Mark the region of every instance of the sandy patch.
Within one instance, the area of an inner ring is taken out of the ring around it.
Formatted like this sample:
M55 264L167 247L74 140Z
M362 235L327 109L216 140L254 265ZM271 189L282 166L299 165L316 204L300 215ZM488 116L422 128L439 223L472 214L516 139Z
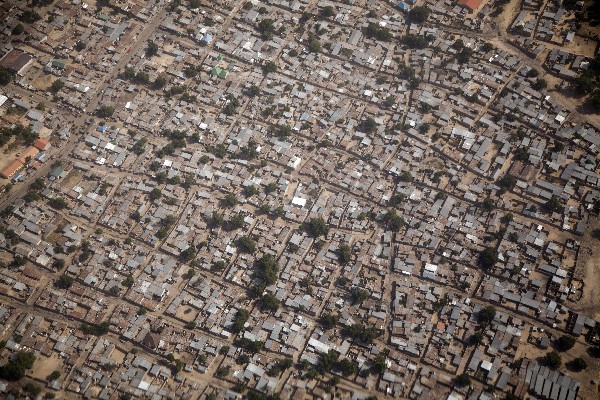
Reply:
M584 314L597 320L600 319L600 288L596 283L600 281L600 253L599 242L595 239L591 238L591 231L600 227L600 223L597 218L591 218L586 233L581 239L581 247L575 270L575 278L583 280L583 294L580 301L570 306L573 310Z
M62 376L66 375L62 370L63 365L63 361L57 354L53 353L50 357L38 357L35 362L32 375L37 379L45 381L52 372L56 370L60 371Z

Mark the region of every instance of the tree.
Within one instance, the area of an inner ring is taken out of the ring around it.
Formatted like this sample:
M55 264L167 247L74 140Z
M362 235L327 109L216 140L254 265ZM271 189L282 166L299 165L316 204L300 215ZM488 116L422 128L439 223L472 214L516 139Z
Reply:
M483 332L479 331L476 332L468 338L468 344L475 345L482 343L484 336Z
M545 79L539 78L531 85L533 89L537 90L541 90L546 88L547 86L547 82Z
M54 286L57 288L64 289L69 289L72 285L74 282L74 278L70 276L64 275L59 276L54 282Z
M152 202L161 198L162 194L161 190L157 188L153 188L151 192L149 194L149 198Z
M579 357L574 359L567 363L567 367L571 370L577 372L579 372L587 368L587 364L583 358Z
M319 321L323 328L327 330L334 328L337 324L339 319L337 315L329 313L329 314L322 315Z
M564 352L570 350L575 345L576 341L572 336L568 335L563 335L559 337L555 343L556 347L559 351Z
M319 9L319 15L323 18L330 18L336 15L334 8L331 6L326 6Z
M429 44L429 40L425 37L421 35L408 34L400 40L402 44L406 45L409 49L422 49L426 48Z
M370 38L374 38L381 41L388 42L392 39L392 34L389 28L381 26L377 24L370 22L366 28L364 28L364 33L366 37Z
M159 47L155 42L151 41L149 41L148 44L148 46L146 50L146 55L147 57L151 57L157 54L159 49Z
M484 325L484 326L488 325L495 319L496 313L497 312L495 307L491 306L487 306L483 308L477 313L477 320L480 325Z
M53 198L48 199L48 205L53 208L59 210L66 208L68 205L66 201L63 198L57 197Z
M338 250L338 261L343 265L348 264L351 260L352 255L352 251L350 247L346 244L341 244Z
M562 363L562 359L560 355L555 351L552 351L548 353L542 358L542 362L549 368L552 369L556 369L560 367Z
M2 85L6 85L10 83L12 79L12 75L9 70L3 67L0 67L0 84Z
M478 205L484 210L484 211L489 212L493 210L495 206L495 205L494 201L490 198L489 197L485 199Z
M494 248L490 247L486 247L479 255L478 259L478 263L479 267L485 271L491 269L498 261L499 252Z
M424 6L418 6L409 11L408 16L409 21L412 23L422 24L423 23L427 20L430 14L430 10L427 6L423 5Z
M320 42L314 34L310 33L309 34L307 44L307 48L309 52L314 53L318 53L321 49L321 44Z
M383 216L383 221L387 228L388 229L394 232L398 232L404 225L404 221L402 217L397 214L395 210L391 209Z
M362 305L363 301L370 297L370 293L365 289L359 288L358 286L353 286L350 291L352 302L352 304L357 305Z
M81 329L85 334L99 336L103 335L109 332L109 323L107 322L103 322L97 325L95 324L91 324L83 323L80 327Z
M277 71L277 67L276 63L270 60L267 60L263 65L263 71L265 75L269 73L271 73Z
M259 95L260 93L260 89L259 87L255 85L252 85L248 88L247 93L250 97L255 97Z
M497 185L504 191L508 191L514 188L517 183L517 178L512 175L508 174L506 174L501 178L497 181Z
M64 82L60 79L55 79L51 85L50 89L52 93L58 93L64 86Z
M265 284L270 285L274 284L277 280L278 266L276 259L270 254L265 254L260 258L255 261L254 266L255 274L265 282Z
M258 302L261 308L261 310L265 310L274 312L278 309L280 304L280 300L275 297L276 296L271 293L265 293L259 300Z
M563 211L564 208L561 204L557 196L553 195L547 202L543 204L543 210L549 213L559 212Z
M41 17L37 12L29 10L26 10L18 17L20 21L30 24L32 24L40 20L42 18Z
M462 387L469 386L471 383L471 379L467 374L463 373L455 378L454 380L454 384L458 387Z
M228 193L221 201L221 205L224 207L231 208L238 204L238 200L234 193Z
M122 282L121 280L121 285L125 287L132 287L134 283L134 280L132 276L130 275L128 275Z
M274 23L275 22L271 19L267 18L260 21L257 26L258 31L261 33L263 40L267 40L271 39L275 30Z
M368 344L372 343L375 339L383 334L383 330L376 328L372 326L368 326L358 323L359 324L354 324L346 328L343 332L343 334L355 340Z
M61 372L57 370L56 370L52 372L48 377L50 381L53 381L61 377Z
M377 128L377 124L373 118L372 117L368 117L362 121L361 122L358 126L357 128L362 132L369 133L373 133L375 132Z
M326 236L329 232L329 228L325 220L321 217L316 218L311 218L305 225L305 230L311 237L317 238L321 236Z
M96 113L98 117L104 118L108 118L112 116L115 110L114 109L112 106L108 106L104 105L97 109Z
M36 359L35 354L31 352L19 351L14 358L13 358L4 365L0 367L0 378L5 379L11 381L16 381L24 377L27 370L32 368L34 363Z
M472 49L467 47L463 47L460 52L457 53L456 57L457 61L459 64L463 64L468 63L473 53Z
M243 330L246 323L249 318L249 313L248 311L244 309L239 309L241 310L238 310L232 322L232 324L231 328L232 332L237 333L241 332Z
M163 74L159 74L156 78L152 85L153 88L156 89L161 89L166 86L167 82L167 79L165 75Z
M256 242L255 242L250 238L247 236L243 236L239 238L237 242L237 246L240 251L240 252L245 253L253 254L256 252L257 248Z
M17 35L21 35L24 31L24 26L20 23L19 23L12 29L11 34L16 36Z

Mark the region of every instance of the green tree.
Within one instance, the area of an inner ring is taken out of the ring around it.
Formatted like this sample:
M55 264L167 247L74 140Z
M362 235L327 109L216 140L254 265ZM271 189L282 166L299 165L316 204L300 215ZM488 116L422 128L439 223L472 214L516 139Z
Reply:
M151 57L157 54L159 49L159 45L152 41L151 41L148 42L148 46L146 49L146 55L147 57Z
M260 21L257 26L258 31L261 33L263 39L266 40L270 40L272 37L275 30L274 23L275 22L271 19L267 18Z
M159 90L157 89L161 89L165 87L167 83L167 79L165 75L163 74L159 74L156 78L152 85L153 88Z
M115 111L113 107L104 105L97 109L96 113L98 117L104 118L108 118L112 116L114 112Z
M471 379L467 374L463 373L455 378L454 381L454 385L456 385L458 387L462 387L469 386L471 383Z
M160 199L162 197L162 193L161 190L157 188L153 188L151 192L149 194L149 198L152 202L153 201Z
M352 255L352 251L350 247L346 244L341 244L338 250L338 261L343 265L348 264L351 260Z
M334 328L337 324L339 319L337 315L331 313L327 313L329 314L322 315L319 321L323 328L327 330Z
M479 267L486 271L490 269L498 262L498 258L499 254L495 248L490 247L486 247L479 255L478 259L478 263Z
M569 369L576 372L579 372L587 368L587 364L583 358L579 357L572 360L566 364Z
M72 285L74 282L74 278L70 276L66 275L61 275L54 281L54 285L56 288L65 289L69 289Z
M232 332L237 333L241 332L244 328L245 325L249 318L249 313L247 310L243 309L239 309L236 314L232 322L232 326L231 328Z
M53 381L61 377L61 372L57 370L56 370L52 372L48 377L50 381Z
M14 35L20 35L25 31L24 26L20 23L19 23L12 29L11 34Z
M562 362L562 359L560 355L556 351L552 351L548 353L542 358L542 361L548 368L553 369L557 369L561 366Z
M57 93L63 88L65 84L64 83L61 79L58 79L54 80L50 87L51 92L53 93Z
M274 62L270 60L267 60L263 65L263 70L264 74L272 73L277 71L277 64Z
M259 300L258 302L260 306L261 310L265 310L273 312L277 311L280 305L280 300L275 297L276 296L271 293L265 293Z
M430 11L428 7L424 5L420 6L418 6L409 11L408 16L409 21L412 23L422 24L423 23L427 20L430 14Z
M479 324L487 326L488 325L495 319L496 313L497 311L495 307L491 306L487 306L483 308L477 313L477 320Z
M238 249L243 253L246 253L253 254L256 252L257 248L256 242L253 241L250 237L246 236L243 236L238 239L237 244Z
M352 303L356 305L362 305L363 301L370 297L370 293L365 289L360 288L357 286L353 286L350 291L351 299L352 299Z
M576 342L575 338L569 335L562 335L557 339L555 344L557 349L562 352L564 352L570 350L574 346Z
M329 227L325 221L321 216L316 218L311 218L305 225L305 231L311 236L315 238L322 236L326 236L329 232Z
M27 370L31 369L36 359L35 355L31 352L19 351L15 357L2 366L0 366L0 378L10 381L16 381L24 377Z
M12 75L10 71L9 70L5 68L0 66L0 84L2 85L6 85L10 83L12 79Z

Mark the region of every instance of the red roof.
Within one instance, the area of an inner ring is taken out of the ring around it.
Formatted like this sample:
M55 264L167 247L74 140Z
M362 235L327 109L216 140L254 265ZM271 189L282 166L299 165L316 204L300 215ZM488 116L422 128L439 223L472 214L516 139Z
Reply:
M40 150L40 151L44 151L48 149L50 147L50 143L48 140L42 139L38 139L34 142L33 146Z
M467 8L473 11L478 8L481 3L482 0L459 0L458 3L458 4Z
M22 163L18 160L13 160L12 162L7 165L0 171L0 175L6 178L10 178L18 171L23 167L23 163Z

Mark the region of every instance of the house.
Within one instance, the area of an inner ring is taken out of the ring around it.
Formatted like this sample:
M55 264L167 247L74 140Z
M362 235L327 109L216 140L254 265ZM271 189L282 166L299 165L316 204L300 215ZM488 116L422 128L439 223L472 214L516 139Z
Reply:
M20 155L18 159L24 164L26 164L31 160L35 158L39 152L39 150L35 147L31 146Z
M38 139L34 142L33 146L39 150L42 151L47 151L51 146L50 142L48 140L42 139Z
M11 178L19 171L23 168L23 164L21 161L17 160L13 160L13 161L4 167L0 172L0 176L10 179Z
M4 56L0 61L0 66L5 68L18 75L22 75L30 64L32 63L33 59L32 57L18 50L13 49Z
M160 336L158 333L148 332L144 338L142 344L147 347L152 349L156 349L159 347L161 340Z
M406 3L402 1L397 3L396 7L403 11L408 12L410 10L410 6Z
M482 0L459 0L457 4L468 9L472 12L476 10L479 6L481 4Z

